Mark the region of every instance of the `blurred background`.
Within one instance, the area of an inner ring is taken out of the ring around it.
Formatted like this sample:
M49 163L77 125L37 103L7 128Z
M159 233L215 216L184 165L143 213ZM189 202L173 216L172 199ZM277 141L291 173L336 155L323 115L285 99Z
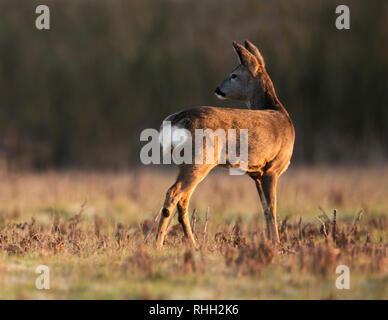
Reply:
M296 127L296 140L293 164L383 164L388 155L388 1L381 1L281 0L265 1L243 0L129 0L61 0L29 1L0 0L0 170L38 170L70 168L123 169L139 165L140 131L146 128L157 128L168 114L198 105L239 106L217 100L213 94L215 88L237 64L231 41L251 40L261 50L280 99L291 115ZM47 4L51 11L51 31L40 31L35 28L35 8L40 4ZM351 29L342 31L335 28L335 7L340 4L348 4L351 15Z

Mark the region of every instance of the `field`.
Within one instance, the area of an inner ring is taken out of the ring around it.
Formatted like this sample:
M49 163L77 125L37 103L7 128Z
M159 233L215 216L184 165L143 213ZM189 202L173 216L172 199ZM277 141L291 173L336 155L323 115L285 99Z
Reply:
M0 299L246 299L388 299L388 167L353 168L305 167L291 167L279 181L278 209L281 246L275 247L265 239L264 219L253 182L245 176L229 176L227 171L216 171L200 184L192 198L190 211L196 208L193 222L201 250L195 251L185 244L180 226L175 215L163 250L157 251L153 248L154 230L144 245L142 241L152 226L154 217L161 207L167 189L174 181L176 171L135 169L131 171L114 173L79 172L75 171L37 173L3 174L0 178ZM50 270L50 290L38 290L35 286L37 275L34 270L40 265L47 265ZM350 269L350 290L336 289L336 267L342 263ZM333 213L336 208L336 221Z

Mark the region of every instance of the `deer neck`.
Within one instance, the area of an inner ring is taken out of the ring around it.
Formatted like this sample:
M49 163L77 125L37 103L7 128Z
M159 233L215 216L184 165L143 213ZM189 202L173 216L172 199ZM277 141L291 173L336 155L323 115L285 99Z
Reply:
M286 111L277 96L273 85L271 80L268 75L261 81L260 90L256 90L250 99L246 102L247 106L251 109L261 110L270 109L282 111Z
M246 101L246 104L249 109L255 109L260 110L265 109L265 103L264 105L265 99L261 92L256 92L250 99Z
M247 107L251 109L261 110L268 109L276 109L274 110L282 109L282 105L281 103L274 92L258 92L250 98L246 103Z

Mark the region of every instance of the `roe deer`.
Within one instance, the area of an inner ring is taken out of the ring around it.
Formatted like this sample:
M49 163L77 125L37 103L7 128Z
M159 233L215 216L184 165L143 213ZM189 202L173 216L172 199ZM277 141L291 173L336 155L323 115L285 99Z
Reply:
M231 99L245 102L249 109L220 108L208 106L204 106L182 111L169 116L165 120L171 122L172 128L184 128L192 133L197 129L210 129L215 131L220 128L226 131L231 128L238 129L248 129L248 165L245 173L254 180L257 188L265 216L267 229L267 237L277 244L279 239L276 216L276 189L278 178L288 168L292 156L295 134L293 125L288 113L277 98L271 79L266 71L264 61L258 49L250 41L245 41L245 47L233 41L233 46L239 59L239 64L223 82L215 89L215 95L220 99ZM158 249L162 247L166 233L166 229L173 210L177 205L179 221L183 228L185 235L191 242L193 246L197 248L197 244L192 232L188 215L188 208L189 200L195 188L208 174L214 167L219 166L227 168L233 167L232 163L220 164L217 160L217 146L214 151L216 154L214 163L192 164L179 164L179 173L175 183L169 189L166 196L156 237L156 245Z

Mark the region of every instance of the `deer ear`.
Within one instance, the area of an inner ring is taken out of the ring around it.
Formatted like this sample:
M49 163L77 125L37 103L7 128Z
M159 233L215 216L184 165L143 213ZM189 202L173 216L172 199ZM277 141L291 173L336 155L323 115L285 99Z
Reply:
M239 59L240 64L244 65L251 73L255 77L260 67L257 60L253 54L252 54L246 49L241 45L235 42L233 42L233 46L236 53Z
M251 53L255 56L259 64L263 67L265 67L265 63L264 60L259 51L258 48L249 41L247 40L245 40L245 48Z

